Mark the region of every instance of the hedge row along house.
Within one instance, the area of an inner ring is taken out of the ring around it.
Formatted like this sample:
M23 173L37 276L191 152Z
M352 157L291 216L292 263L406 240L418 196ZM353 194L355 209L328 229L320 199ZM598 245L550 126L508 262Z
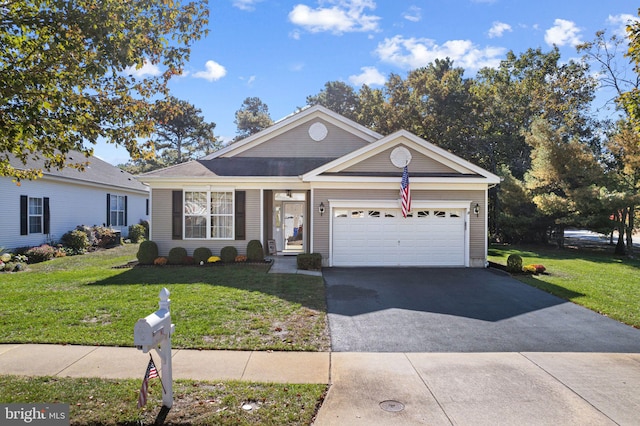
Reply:
M242 254L249 240L259 239L265 248L274 243L278 255L314 252L323 255L323 266L432 266L485 267L487 260L487 189L499 183L499 177L405 131L383 136L321 106L313 106L292 115L264 130L201 159L143 174L137 178L151 188L151 239L157 243L161 256L177 245L191 251L203 245L215 252L231 244ZM405 165L408 173L412 209L405 216L402 212L400 186Z

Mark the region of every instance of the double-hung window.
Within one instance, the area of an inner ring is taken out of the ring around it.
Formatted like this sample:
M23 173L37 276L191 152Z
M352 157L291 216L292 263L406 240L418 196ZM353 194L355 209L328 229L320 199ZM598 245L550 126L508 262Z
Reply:
M29 234L39 233L43 233L43 198L34 198L28 197L28 230Z
M119 227L126 226L125 219L125 209L126 207L125 196L116 195L110 194L110 201L109 205L110 209L109 214L110 215L109 220L110 226Z
M234 191L228 190L187 191L184 192L184 225L185 239L234 239Z
M39 234L37 233L50 234L50 205L48 197L31 197L27 195L20 195L20 235Z

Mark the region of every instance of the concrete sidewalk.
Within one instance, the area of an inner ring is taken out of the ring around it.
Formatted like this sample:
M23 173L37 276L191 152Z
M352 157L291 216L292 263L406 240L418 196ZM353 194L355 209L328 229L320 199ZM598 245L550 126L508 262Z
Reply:
M339 353L174 350L172 359L174 378L214 381L229 380L288 383L332 383L317 417L315 425L513 425L517 424L550 425L640 425L640 354L552 353ZM0 348L0 374L117 378L142 378L149 356L133 348L19 344L2 344Z

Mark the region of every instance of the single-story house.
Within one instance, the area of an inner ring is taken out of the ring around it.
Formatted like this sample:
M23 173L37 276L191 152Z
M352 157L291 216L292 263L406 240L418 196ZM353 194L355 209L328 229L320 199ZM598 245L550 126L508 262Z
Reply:
M0 223L0 247L7 249L39 245L45 243L58 242L64 234L80 225L95 226L105 226L121 232L122 237L128 236L128 226L149 219L149 189L130 174L96 157L85 158L81 152L71 151L67 157L70 162L90 162L83 172L73 168L44 170L44 160L29 160L26 165L14 157L10 158L10 164L16 169L35 168L43 169L43 177L33 180L24 180L17 184L9 177L0 177L3 219Z
M151 239L157 243L161 256L177 245L191 253L196 247L207 246L215 253L225 246L234 246L243 254L249 240L259 239L267 251L285 255L306 252L322 253L324 266L437 266L484 267L487 261L487 189L499 183L499 177L432 144L407 131L399 131L385 137L321 106L313 106L292 115L260 132L198 160L146 173L137 177L151 188ZM405 165L408 171L411 207L406 216L402 213L400 189Z

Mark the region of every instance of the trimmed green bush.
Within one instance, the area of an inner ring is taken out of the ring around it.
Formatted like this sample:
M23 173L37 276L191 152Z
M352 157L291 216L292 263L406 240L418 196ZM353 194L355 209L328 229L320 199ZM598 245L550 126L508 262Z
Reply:
M247 245L247 260L250 262L258 262L264 260L264 250L262 244L259 240L250 240Z
M147 265L151 265L158 256L158 247L156 243L147 239L146 241L141 242L136 256L140 264Z
M61 239L62 244L76 253L83 253L89 246L89 240L87 235L83 230L74 229L76 230L69 231L62 236Z
M187 252L185 248L181 247L175 247L170 249L169 253L167 257L168 257L169 264L178 265L185 264L185 260L187 256Z
M235 259L238 254L237 250L235 247L231 246L226 246L222 248L220 253L220 257L223 263L234 263Z
M201 262L206 263L207 263L208 258L212 256L212 253L210 249L206 247L199 247L199 248L194 249L193 256L195 263L199 265Z
M518 273L522 272L523 268L523 262L522 257L516 254L512 254L508 257L507 262L507 271L513 273Z
M145 238L146 231L144 226L141 224L136 224L129 226L129 230L128 237L131 241L133 243L137 243L143 241Z
M297 268L304 270L321 270L322 266L322 255L319 253L302 253L297 255Z

